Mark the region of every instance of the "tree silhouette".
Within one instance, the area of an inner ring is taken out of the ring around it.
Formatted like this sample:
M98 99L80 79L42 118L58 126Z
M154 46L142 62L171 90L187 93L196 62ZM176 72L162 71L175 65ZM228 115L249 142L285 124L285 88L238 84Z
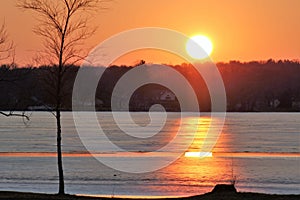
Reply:
M95 11L101 1L99 0L19 0L17 6L22 9L29 10L35 13L39 23L35 28L34 31L37 35L42 37L44 42L44 50L42 53L50 64L55 66L51 68L50 72L53 82L49 84L54 85L54 90L50 92L53 94L55 101L55 108L53 109L53 113L56 119L57 133L57 159L59 178L59 190L58 194L65 194L64 185L64 180L61 145L62 136L61 123L61 115L63 96L64 78L68 70L67 65L73 64L83 59L82 50L83 41L91 36L95 32L95 28L89 28L89 22L92 16L92 11Z
M11 56L14 60L14 42L9 40L5 24L4 22L0 27L0 61L2 61L10 58ZM14 66L14 61L10 64L8 65L4 65L0 68L2 69L0 73L0 82L3 83L12 83L16 81L16 79L14 78L8 77L7 73L8 73L12 66ZM29 120L29 117L23 112L19 114L20 113L15 113L12 111L6 112L0 111L0 114L7 117L15 116L18 117L22 117L27 120Z
M13 41L9 41L7 31L5 25L5 23L3 23L0 27L0 61L3 60L7 59L11 56L14 51L14 46Z

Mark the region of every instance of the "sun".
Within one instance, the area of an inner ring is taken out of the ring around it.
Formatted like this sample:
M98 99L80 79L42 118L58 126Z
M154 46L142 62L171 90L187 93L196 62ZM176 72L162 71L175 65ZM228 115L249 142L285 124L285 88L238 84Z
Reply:
M212 52L213 48L213 45L210 39L207 37L203 35L197 35L192 37L187 41L186 46L186 50L187 52L192 58L201 60L202 59L209 57Z

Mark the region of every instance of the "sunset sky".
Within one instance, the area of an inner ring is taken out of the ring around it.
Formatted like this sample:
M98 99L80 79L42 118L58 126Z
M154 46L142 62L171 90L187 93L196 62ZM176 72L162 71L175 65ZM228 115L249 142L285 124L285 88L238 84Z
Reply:
M212 41L214 49L210 57L217 62L235 60L245 61L275 59L299 59L300 53L300 0L247 0L241 1L235 0L222 1L212 0L208 1L194 0L180 1L182 0L153 0L149 1L133 0L115 0L104 4L108 9L99 11L96 15L93 24L99 27L95 35L87 41L87 48L91 48L97 45L102 41L119 32L135 28L148 27L160 27L172 29L183 33L189 36L200 34L208 36ZM0 3L0 19L5 21L10 38L13 39L17 47L16 55L17 63L24 65L31 63L37 49L41 49L41 40L32 32L32 28L37 22L34 18L33 13L22 11L15 7L17 1L13 0L2 0ZM126 57L122 62L127 62L124 64L134 64L138 59L143 59L149 62L176 64L177 60L171 56L160 56L158 52L153 52L148 50L134 53Z

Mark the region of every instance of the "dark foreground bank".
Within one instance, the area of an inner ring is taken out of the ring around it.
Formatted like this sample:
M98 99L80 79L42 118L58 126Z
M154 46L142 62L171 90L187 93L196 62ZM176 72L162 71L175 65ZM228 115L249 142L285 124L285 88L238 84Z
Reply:
M217 185L212 192L206 194L189 197L181 198L170 198L170 200L189 200L187 199L196 200L252 200L256 199L263 200L300 200L300 195L275 195L255 193L250 193L236 192L235 188L231 186L225 185ZM78 196L72 195L64 195L44 194L32 193L10 192L0 192L0 199L11 200L95 200L99 199L108 200L112 198L87 197ZM116 199L122 200L120 197Z

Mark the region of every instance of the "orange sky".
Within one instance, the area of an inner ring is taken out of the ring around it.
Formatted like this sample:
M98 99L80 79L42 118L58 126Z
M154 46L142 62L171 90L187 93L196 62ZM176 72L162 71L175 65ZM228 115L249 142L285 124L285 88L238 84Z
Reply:
M149 1L143 0L114 0L106 5L109 9L98 12L93 23L99 27L97 33L87 41L87 46L91 47L95 46L105 39L122 31L134 28L147 27L152 26L173 29L188 35L203 34L211 38L214 45L214 50L211 57L215 62L234 60L248 61L253 60L265 60L271 58L276 59L299 59L300 55L300 0L229 0L225 1L213 0L208 1L196 0L153 0ZM35 50L41 49L41 40L32 33L32 29L36 22L32 13L21 11L15 7L16 0L2 0L0 3L0 19L5 19L8 31L17 46L16 58L18 64L29 64L32 60ZM145 51L137 53L131 54L121 61L131 65L141 58L148 62L165 63L169 63L176 64L176 59L168 56L160 56L158 52Z

